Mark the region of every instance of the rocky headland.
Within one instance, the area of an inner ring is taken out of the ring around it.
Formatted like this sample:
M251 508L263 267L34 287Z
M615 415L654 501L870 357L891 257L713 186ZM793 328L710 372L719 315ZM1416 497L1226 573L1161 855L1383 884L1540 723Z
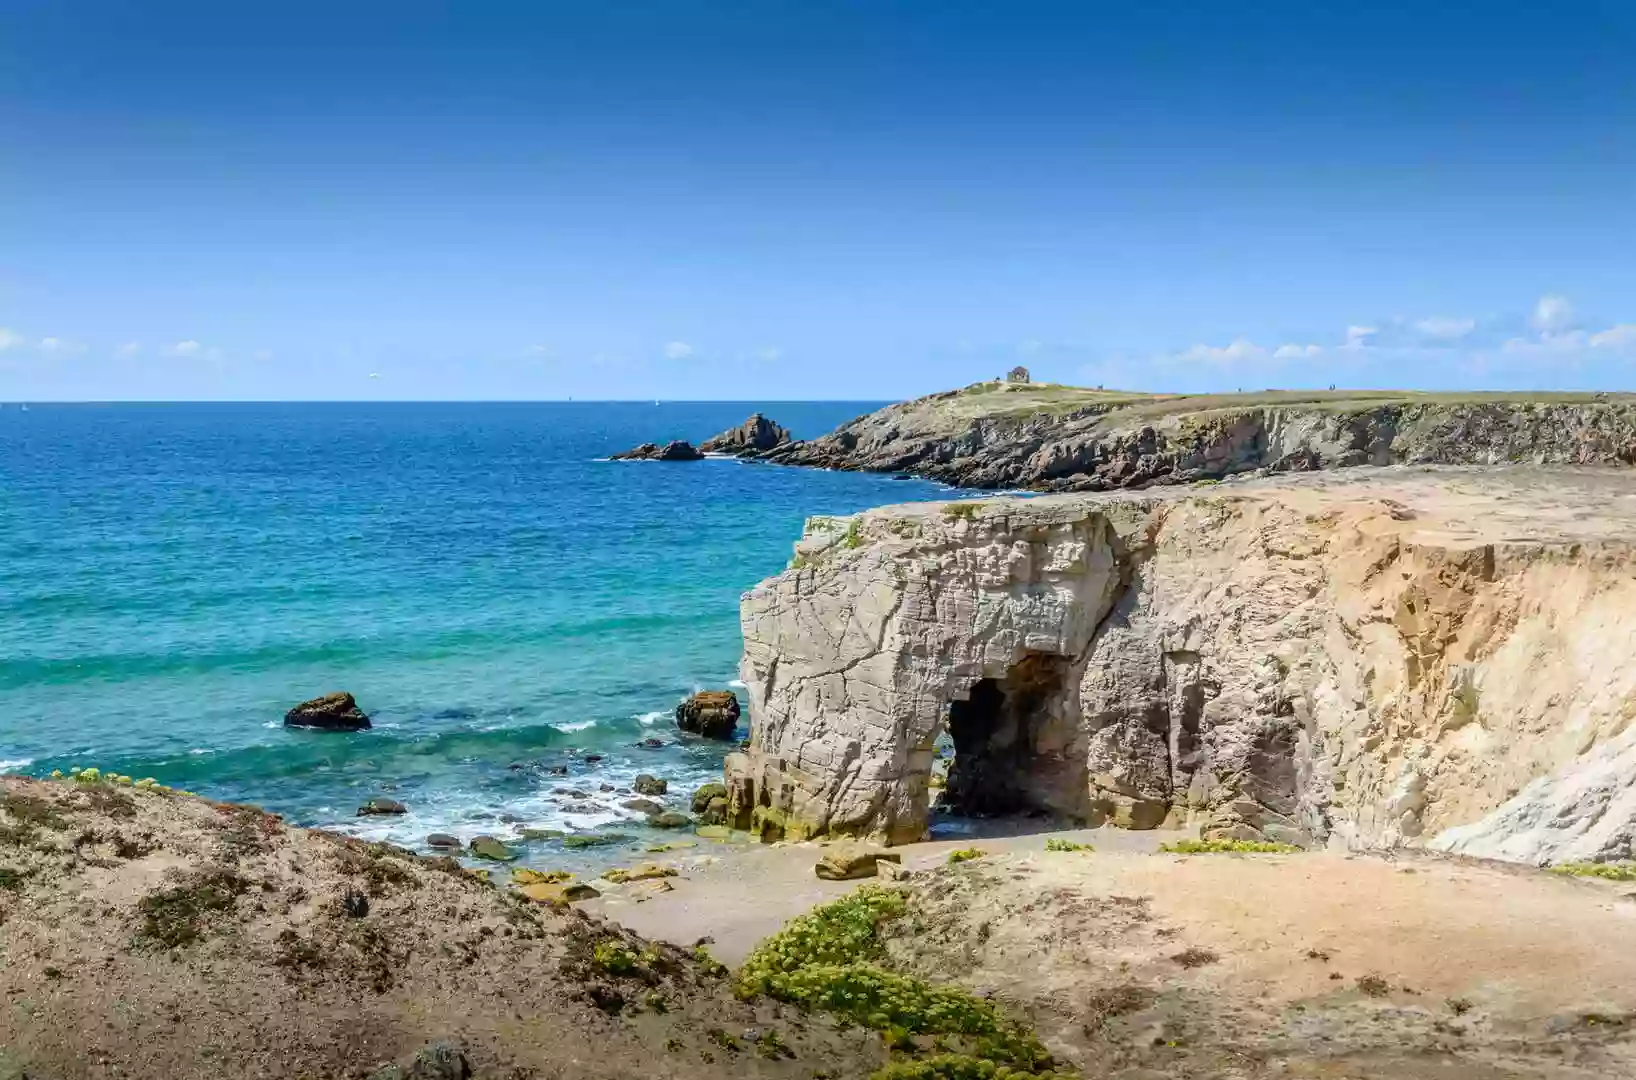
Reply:
M766 839L853 833L906 843L927 833L935 744L947 732L955 748L942 803L970 815L1037 814L1092 824L1198 829L1204 836L1360 848L1416 845L1538 864L1631 859L1636 846L1636 482L1636 472L1621 469L1397 467L1288 475L1190 487L883 507L849 518L811 519L788 570L746 594L741 607L752 744L726 762L730 821Z
M1636 396L1624 394L1524 393L1430 393L1391 391L1277 391L1212 395L1156 395L997 380L900 403L859 418L820 438L781 446L761 456L780 464L912 474L970 488L1096 491L1189 482L1259 471L1292 472L1361 465L1422 464L1628 464L1636 460Z

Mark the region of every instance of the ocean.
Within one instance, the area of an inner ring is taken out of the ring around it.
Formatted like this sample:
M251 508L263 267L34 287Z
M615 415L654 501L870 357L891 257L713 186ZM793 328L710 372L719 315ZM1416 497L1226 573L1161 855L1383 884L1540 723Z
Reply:
M719 776L724 744L679 737L671 713L682 697L700 688L736 688L739 594L785 566L804 517L948 495L930 482L713 459L695 463L606 462L606 455L643 441L702 440L759 410L808 438L875 407L872 403L144 404L0 406L0 770L38 775L90 765L277 812L294 821L419 848L431 832L516 838L523 828L623 832L651 842L621 791L642 771L668 780L667 807L686 810L688 793ZM281 717L295 702L334 690L351 690L376 727L350 734L284 729ZM407 803L404 817L357 818L356 807L378 795ZM573 863L552 839L523 844L531 862ZM662 750L636 745L657 735Z

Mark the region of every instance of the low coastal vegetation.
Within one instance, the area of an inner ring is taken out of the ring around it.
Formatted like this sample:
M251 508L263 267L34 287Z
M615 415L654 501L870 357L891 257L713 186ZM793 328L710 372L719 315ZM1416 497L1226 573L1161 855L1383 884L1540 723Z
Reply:
M980 858L986 854L982 849L973 848L959 849L949 852L947 859L949 866Z
M1620 861L1603 863L1587 862L1570 862L1551 867L1550 872L1566 876L1587 877L1623 882L1636 881L1636 861Z
M1188 839L1160 845L1160 851L1173 854L1264 853L1296 853L1302 850L1294 845L1279 842L1224 839L1199 840Z
M1029 1027L1006 1016L995 1004L956 987L936 985L886 968L886 950L878 931L883 923L904 916L908 903L901 891L868 884L849 895L795 919L752 953L738 973L737 992L747 1000L762 995L826 1014L879 1033L897 1057L870 1080L964 1080L971 1079L1046 1080L1071 1074L1054 1070L1051 1057Z
M1093 845L1071 841L1061 837L1053 837L1046 841L1045 850L1049 852L1091 852L1095 850Z

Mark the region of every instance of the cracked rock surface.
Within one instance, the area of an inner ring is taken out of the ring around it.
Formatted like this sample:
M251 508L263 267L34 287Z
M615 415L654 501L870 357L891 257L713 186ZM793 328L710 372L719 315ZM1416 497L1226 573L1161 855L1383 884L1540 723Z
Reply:
M731 820L767 839L843 832L905 843L926 833L934 740L949 729L957 748L945 798L968 813L1030 813L1138 828L1197 826L1205 835L1368 847L1425 844L1532 863L1630 857L1636 836L1636 666L1627 662L1636 646L1636 474L1614 469L1399 467L1285 475L1202 487L905 505L810 521L788 570L744 595L742 677L750 699L751 747L727 760Z

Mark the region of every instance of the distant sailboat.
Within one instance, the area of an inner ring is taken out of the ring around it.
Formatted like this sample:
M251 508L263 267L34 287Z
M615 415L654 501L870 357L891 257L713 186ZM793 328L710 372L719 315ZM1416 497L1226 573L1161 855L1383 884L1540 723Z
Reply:
M21 411L25 412L29 411L28 407L26 403L20 405Z
M656 407L660 405L662 403L657 399L653 402Z

